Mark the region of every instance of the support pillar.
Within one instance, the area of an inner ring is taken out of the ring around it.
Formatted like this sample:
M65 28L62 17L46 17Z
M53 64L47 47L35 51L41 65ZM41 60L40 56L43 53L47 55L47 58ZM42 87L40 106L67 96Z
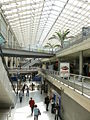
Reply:
M44 86L43 87L44 83L43 79L44 79L42 75L41 77L41 93L42 95L42 91Z
M8 65L8 57L5 57L6 63L7 67Z
M16 57L14 57L14 67L16 67Z
M80 51L79 58L79 75L83 75L83 51Z
M58 58L58 71L60 71L60 58Z
M8 47L9 39L8 41L9 31L9 25L7 25L6 38L6 47ZM8 67L8 57L6 57L6 64Z
M13 68L13 57L11 57L10 67Z

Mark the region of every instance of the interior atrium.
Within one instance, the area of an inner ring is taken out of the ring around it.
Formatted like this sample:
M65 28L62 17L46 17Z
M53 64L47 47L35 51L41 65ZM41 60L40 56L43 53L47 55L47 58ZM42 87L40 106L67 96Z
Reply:
M0 0L0 120L45 120L90 120L90 0ZM33 107L30 102L30 101L32 99L34 100ZM36 109L38 109L38 115L36 115ZM49 102L46 102L46 97Z

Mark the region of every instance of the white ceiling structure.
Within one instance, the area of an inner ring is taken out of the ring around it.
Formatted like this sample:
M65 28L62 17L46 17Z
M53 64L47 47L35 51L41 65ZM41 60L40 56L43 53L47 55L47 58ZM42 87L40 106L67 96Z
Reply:
M76 35L82 31L82 27L85 27L90 26L90 0L0 0L2 7L1 7L4 12L4 14L15 34L20 44L22 41L23 45L27 46L30 44L31 46L36 45L34 46L38 45L40 47L44 45L48 42L49 37L51 37L57 30L58 32L60 28L61 31L68 29L70 30L69 36L74 36ZM58 43L55 41L54 39L54 43Z

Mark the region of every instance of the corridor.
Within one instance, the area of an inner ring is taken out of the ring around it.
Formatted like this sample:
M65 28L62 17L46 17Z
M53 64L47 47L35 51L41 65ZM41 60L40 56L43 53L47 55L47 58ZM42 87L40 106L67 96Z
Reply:
M16 106L16 109L15 107L13 114L14 112L14 115L12 119L13 120L34 120L34 116L31 116L31 110L29 106L29 98L32 97L35 101L35 105L36 103L41 112L41 114L38 119L39 120L54 120L54 114L51 114L51 111L50 106L52 105L49 105L49 111L47 112L45 108L44 99L45 95L44 92L41 96L40 91L34 90L36 91L31 91L29 97L26 96L26 94L24 95L22 103L20 105L19 99L20 98L18 98Z

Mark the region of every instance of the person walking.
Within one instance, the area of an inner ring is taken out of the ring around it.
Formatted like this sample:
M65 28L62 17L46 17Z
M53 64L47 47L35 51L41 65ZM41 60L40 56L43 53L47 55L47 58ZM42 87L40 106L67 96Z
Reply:
M38 109L36 104L34 107L34 120L38 120L38 116L42 114L41 113L39 109L39 107Z
M55 108L55 120L58 120L59 114L59 107L58 102Z
M19 94L20 104L22 101L23 93L22 89Z
M29 87L27 85L27 88L26 91L27 89L26 96L30 97L29 96Z
M29 84L31 80L31 74L29 77Z
M24 96L24 92L26 84L25 86L25 83L22 89L23 93L23 97Z
M46 110L47 111L48 111L48 107L50 102L49 96L46 96L45 98Z
M55 101L53 97L51 100L51 113L54 113L55 103Z
M35 103L35 102L32 98L32 96L30 100L29 99L29 104L31 108L31 115L33 115L33 111Z

